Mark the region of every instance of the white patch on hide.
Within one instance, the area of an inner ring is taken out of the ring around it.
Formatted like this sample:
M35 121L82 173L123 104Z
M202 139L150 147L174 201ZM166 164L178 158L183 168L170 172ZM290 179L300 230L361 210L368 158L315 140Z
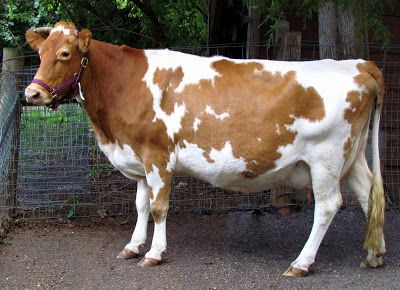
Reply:
M240 173L246 170L246 161L241 157L237 158L233 155L231 143L226 140L224 147L220 150L212 148L209 154L210 159L214 162L210 163L203 154L205 151L196 145L183 140L184 147L180 149L178 156L176 169L177 174L193 176L205 181L209 182L215 186L224 187L237 179Z
M146 258L151 258L160 261L162 260L162 256L163 252L165 252L167 246L166 233L166 219L164 219L158 223L154 223L154 231L153 238L151 246L151 248L145 255Z
M72 31L70 30L72 29L66 28L62 25L59 25L55 27L51 30L50 35L54 33L55 32L60 32L64 34L66 36L71 35ZM74 36L78 36L78 32L79 31L75 30L72 32L76 35Z
M102 151L108 158L111 164L127 177L131 179L136 179L135 176L145 176L145 172L143 163L139 159L133 150L128 144L125 144L121 147L118 143L101 144L99 141L99 147Z
M173 112L169 115L164 112L160 106L163 95L162 89L153 83L154 74L157 70L168 70L170 69L174 71L180 67L183 73L183 78L180 84L175 90L176 93L182 92L187 85L192 84L196 84L200 82L200 80L210 80L213 82L215 77L219 75L211 65L214 61L223 58L219 57L205 58L168 50L145 50L145 54L148 62L148 69L143 78L152 94L153 100L153 109L155 113L155 118L163 121L166 127L169 138L173 140L174 134L179 132L181 128L181 121L186 112L186 107L184 103L180 104L175 103Z
M193 129L195 133L198 129L198 128L202 121L198 118L196 117L193 123Z
M181 122L186 112L186 107L184 103L180 105L176 103L174 104L174 108L173 112L169 115L164 111L162 110L161 105L161 101L162 95L160 89L159 94L153 92L153 109L155 113L155 116L152 122L156 122L156 119L159 119L163 121L167 129L167 134L172 141L175 134L179 132L182 126Z
M162 50L145 50L145 53L148 59L149 67L144 79L148 85L152 82L153 75L157 68L160 69L170 69L174 70L180 67L182 68L183 78L180 84L174 91L178 93L182 92L187 85L192 84L198 84L202 80L209 80L213 83L215 77L221 75L212 67L212 63L225 58L217 56L213 57L202 57L169 50L167 49Z
M253 70L255 76L261 76L263 74L263 70L262 70L255 68L254 71Z
M155 200L161 188L163 188L165 184L162 179L159 173L159 169L153 164L152 167L152 171L151 171L146 174L147 184L151 187L153 194L154 201Z
M276 132L279 136L280 134L280 128L278 124L276 124Z
M205 112L210 115L214 116L216 119L221 120L221 121L230 116L228 112L223 112L225 113L217 114L208 104L205 109Z
M176 164L176 158L177 156L176 151L174 152L170 152L169 162L168 160L166 170L171 173L174 169ZM178 146L177 147L178 149Z

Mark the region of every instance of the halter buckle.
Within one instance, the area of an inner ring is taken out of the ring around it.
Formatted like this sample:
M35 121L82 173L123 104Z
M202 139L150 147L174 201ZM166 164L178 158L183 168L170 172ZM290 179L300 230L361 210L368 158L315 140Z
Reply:
M55 98L58 97L59 92L58 89L53 89L51 92L51 96L53 100Z
M86 57L82 57L81 64L82 67L85 68L86 68L86 67L88 63L88 59Z

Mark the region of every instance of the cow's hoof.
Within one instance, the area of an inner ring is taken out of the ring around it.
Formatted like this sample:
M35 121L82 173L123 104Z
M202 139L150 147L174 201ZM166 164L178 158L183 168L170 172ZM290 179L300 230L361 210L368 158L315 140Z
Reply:
M124 248L117 256L118 259L127 259L136 258L140 255L131 250L126 248Z
M378 257L374 258L376 259L370 260L366 260L361 263L360 266L362 269L371 268L375 268L379 267L383 265L383 260L382 256Z
M296 268L291 266L283 273L284 276L291 277L304 277L308 275L309 271L304 270Z
M139 266L144 267L153 267L158 265L162 262L160 261L152 258L146 257L144 257L138 264Z

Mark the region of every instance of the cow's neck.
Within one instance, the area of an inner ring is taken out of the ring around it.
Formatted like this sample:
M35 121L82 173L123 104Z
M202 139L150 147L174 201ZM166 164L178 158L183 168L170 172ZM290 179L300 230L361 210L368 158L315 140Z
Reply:
M127 136L126 129L129 116L129 122L137 122L135 118L136 113L132 108L142 107L143 102L148 102L149 100L146 87L142 80L147 68L147 62L145 57L143 51L130 48L125 46L121 47L98 41L93 40L88 54L89 64L85 70L81 82L85 98L82 105L91 120L97 139L103 144L117 141L124 142L124 139L130 139L135 136ZM132 131L128 134L134 134Z

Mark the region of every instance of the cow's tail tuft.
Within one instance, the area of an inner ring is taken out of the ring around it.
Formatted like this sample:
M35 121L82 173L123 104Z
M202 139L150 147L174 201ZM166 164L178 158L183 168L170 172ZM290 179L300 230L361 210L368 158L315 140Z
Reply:
M375 78L377 80L378 88L375 103L375 109L373 121L372 136L372 156L373 166L372 164L373 177L371 191L369 196L368 209L368 219L366 237L364 244L364 249L368 251L368 256L367 261L371 267L375 267L380 265L374 265L374 261L378 257L380 257L385 254L385 248L383 232L384 222L385 201L382 176L381 173L379 153L379 126L383 100L384 89L383 82Z

